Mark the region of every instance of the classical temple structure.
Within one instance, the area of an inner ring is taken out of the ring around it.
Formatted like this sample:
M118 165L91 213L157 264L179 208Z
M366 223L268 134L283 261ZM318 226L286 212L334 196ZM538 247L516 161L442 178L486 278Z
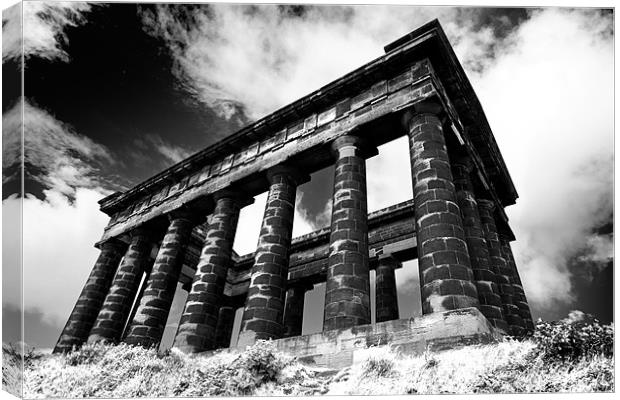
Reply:
M236 309L244 307L238 342L239 348L260 339L276 339L283 348L306 354L344 351L345 336L353 347L392 341L406 343L446 343L453 339L480 340L500 334L523 335L534 327L510 245L514 238L504 208L515 203L517 193L480 104L438 21L433 21L386 46L385 54L339 79L261 119L123 193L116 192L100 201L101 210L112 218L97 245L101 252L53 351L62 352L87 342L106 341L152 346L160 343L178 282L189 292L173 345L190 354L229 346ZM409 142L414 199L367 214L365 159L377 154L377 147L407 134ZM313 172L335 164L331 227L292 240L292 231L296 190ZM253 196L267 191L268 196L256 252L239 257L232 250L240 209L253 202ZM399 316L394 269L417 257L421 288L422 318L402 320ZM305 292L320 282L326 282L323 333L301 336ZM376 270L376 324L371 324L369 270Z

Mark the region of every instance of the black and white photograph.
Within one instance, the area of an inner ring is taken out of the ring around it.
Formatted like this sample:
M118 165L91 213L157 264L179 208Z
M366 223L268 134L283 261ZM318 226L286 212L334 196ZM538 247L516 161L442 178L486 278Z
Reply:
M614 4L550 5L331 2L303 3L2 1L2 397L11 399L443 395L600 393L606 399L615 392L614 277L615 11Z

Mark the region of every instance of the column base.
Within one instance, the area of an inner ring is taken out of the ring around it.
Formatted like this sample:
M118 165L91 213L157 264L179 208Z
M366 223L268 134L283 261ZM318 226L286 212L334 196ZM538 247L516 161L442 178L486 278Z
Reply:
M406 354L423 354L427 349L437 351L469 345L489 343L501 340L504 332L494 327L477 308L472 307L429 314L416 318L395 320L374 324L362 325L346 329L333 330L313 334L274 340L278 350L296 356L300 361L321 367L334 368L341 368L354 364L370 346L389 345L397 351ZM237 347L231 351L241 351L254 343L252 335L240 335Z

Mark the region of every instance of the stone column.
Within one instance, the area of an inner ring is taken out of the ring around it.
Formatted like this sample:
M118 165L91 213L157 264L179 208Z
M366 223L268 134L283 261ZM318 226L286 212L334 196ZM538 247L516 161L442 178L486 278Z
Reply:
M218 318L215 336L215 348L227 348L230 346L230 342L233 328L236 311L236 309L229 305L225 305L220 308L218 314Z
M526 332L531 332L534 330L534 326L531 315L530 309L524 291L510 244L510 238L507 236L500 233L499 236L502 253L505 257L509 268L511 272L510 276L510 280L513 287L513 301L519 310L519 314L523 322L523 327Z
M228 270L231 264L231 255L240 209L240 203L236 193L226 191L217 193L214 197L215 207L209 224L194 278L187 299L173 345L185 352L192 353L213 349L216 344L216 330L220 308L222 303Z
M467 158L462 158L453 162L452 168L457 197L457 202L461 212L466 241L480 304L480 309L484 316L496 327L508 333L508 326L502 312L502 302L496 276L491 265L490 255L478 210L478 206L470 176L474 164Z
M86 341L111 285L116 270L127 246L127 244L117 239L111 239L101 244L101 252L87 280L53 351L55 353L66 352L71 350L75 346L80 346Z
M510 271L508 267L506 259L502 253L498 234L493 212L495 207L495 203L489 200L483 199L478 199L478 208L488 248L492 267L496 277L502 303L502 311L509 328L508 334L516 335L522 325L522 321L518 313L518 309L513 300L514 291L510 279Z
M469 307L479 307L477 290L473 282L473 274L466 244L460 210L456 202L456 195L442 125L438 116L432 113L419 113L411 116L408 120L408 124L418 249L418 257L422 290L422 308L423 314Z
M330 242L325 298L324 331L347 328L358 325L371 323L369 274L366 172L365 159L372 153L358 137L348 135L337 138L332 144L332 150L336 156Z
M195 224L190 213L186 211L176 210L169 215L170 223L157 255L144 292L134 318L131 323L124 341L129 344L140 345L146 347L157 346L161 340L175 292L182 267L182 263L192 230Z
M98 341L113 342L118 342L122 334L134 301L150 255L153 244L152 234L146 228L138 228L131 233L131 242L121 262L105 300L88 338L89 343Z
M283 333L282 322L288 273L289 251L291 240L297 184L302 182L301 177L294 170L281 166L270 169L267 173L270 187L253 266L251 272L250 285L248 291L239 337L238 346L252 345L258 339L281 338Z
M375 293L376 297L376 323L387 321L394 320L399 318L399 312L397 296L397 291L395 277L395 269L402 268L402 263L393 257L389 256L380 257L378 261L379 263L376 269L376 274L375 285L376 289Z
M302 329L304 308L305 294L308 290L312 289L313 285L297 284L293 286L289 286L286 295L286 300L283 321L283 337L301 336Z

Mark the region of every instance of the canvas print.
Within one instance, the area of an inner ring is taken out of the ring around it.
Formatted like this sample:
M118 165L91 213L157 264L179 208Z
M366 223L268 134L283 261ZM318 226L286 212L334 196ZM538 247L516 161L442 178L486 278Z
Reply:
M524 8L388 5L78 2L26 1L4 8L2 16L2 216L2 390L23 398L68 398L462 394L614 392L613 266L614 12L613 8Z

